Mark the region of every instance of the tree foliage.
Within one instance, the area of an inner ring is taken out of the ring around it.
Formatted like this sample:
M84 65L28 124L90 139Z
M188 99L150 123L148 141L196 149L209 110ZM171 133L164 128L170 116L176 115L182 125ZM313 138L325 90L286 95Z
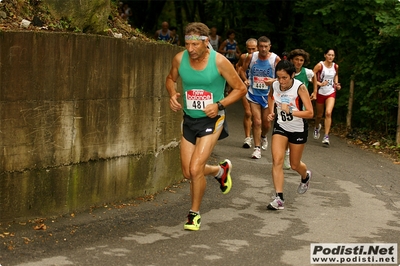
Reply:
M337 52L337 62L341 65L340 76L342 83L349 84L350 79L354 79L356 84L355 95L354 113L353 118L355 126L381 130L394 135L396 129L397 91L400 87L399 66L394 59L399 58L400 54L400 47L395 44L400 42L399 33L400 22L398 14L400 3L396 1L383 1L379 0L371 1L320 1L304 0L296 4L298 11L303 10L304 14L313 18L312 24L305 20L302 24L302 30L299 34L306 38L310 31L318 33L318 38L308 38L307 43L310 50L315 52L325 47L333 47ZM345 89L343 96L339 97L337 107L340 113L344 114L348 96Z
M157 0L141 1L137 0L133 3L140 5L136 12L141 14L135 21L142 22L143 29L152 32L161 24L160 19L170 21L179 27L182 36L183 28L188 22L197 21L203 22L210 26L216 26L219 30L219 34L225 38L225 32L231 28L237 30L236 38L244 52L244 43L249 37L257 38L263 35L268 36L272 42L272 50L277 54L297 48L302 48L310 53L312 64L308 67L312 68L318 61L323 60L323 52L328 48L333 48L336 52L335 60L340 66L340 80L343 89L338 94L333 118L344 123L347 111L349 80L355 80L355 89L353 111L353 126L384 131L389 135L394 136L396 131L396 120L398 92L400 88L400 65L397 61L400 55L400 2L396 0L318 0L283 0L279 1L267 0L242 1L236 0L189 0L185 1L173 0L161 1ZM165 13L166 7L173 5L172 12ZM153 10L151 14L142 11ZM165 4L164 10L158 9ZM159 8L150 8L154 5Z

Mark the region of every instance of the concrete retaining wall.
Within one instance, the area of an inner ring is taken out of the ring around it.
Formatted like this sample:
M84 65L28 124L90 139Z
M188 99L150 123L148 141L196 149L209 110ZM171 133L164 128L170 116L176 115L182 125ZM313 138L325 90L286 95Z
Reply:
M165 79L170 68L172 57L181 49L170 45L140 42L93 35L27 32L0 32L0 221L20 220L30 218L68 213L104 203L130 199L159 191L168 185L182 179L179 158L179 147L181 114L172 112L169 108L169 96L165 89Z

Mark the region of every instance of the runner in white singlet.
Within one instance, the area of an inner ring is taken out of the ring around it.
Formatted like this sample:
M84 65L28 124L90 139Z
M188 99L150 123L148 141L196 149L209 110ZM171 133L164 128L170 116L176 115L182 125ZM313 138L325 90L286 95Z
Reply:
M336 91L341 89L341 86L338 80L338 72L339 66L335 63L333 61L335 57L335 52L333 49L329 49L324 52L325 61L321 61L315 66L313 70L316 77L316 81L314 84L314 90L312 94L312 100L316 100L316 112L314 134L313 133L314 139L319 139L320 135L320 131L322 126L320 123L325 110L324 129L324 136L322 142L323 144L328 146L330 145L329 134L331 126L332 120L332 113L335 103Z
M294 78L295 74L295 67L289 60L281 60L276 67L276 76L277 80L272 85L269 93L268 102L270 113L268 116L269 121L274 121L271 149L273 166L272 167L272 175L275 192L274 200L266 207L271 210L280 210L284 209L284 197L283 193L284 179L283 164L286 147L289 145L290 151L290 160L292 169L299 173L302 178L297 190L298 194L303 194L308 190L311 177L311 172L301 160L302 155L308 135L308 128L307 119L313 118L313 109L308 91L304 84Z

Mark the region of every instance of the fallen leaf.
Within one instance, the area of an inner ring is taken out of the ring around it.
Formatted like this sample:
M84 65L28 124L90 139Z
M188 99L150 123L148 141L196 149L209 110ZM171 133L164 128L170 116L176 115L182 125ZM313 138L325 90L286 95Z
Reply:
M25 245L26 244L27 244L33 240L28 239L30 238L24 237L23 237Z
M41 224L33 227L35 231L36 230L46 230L47 228L47 226L45 224Z

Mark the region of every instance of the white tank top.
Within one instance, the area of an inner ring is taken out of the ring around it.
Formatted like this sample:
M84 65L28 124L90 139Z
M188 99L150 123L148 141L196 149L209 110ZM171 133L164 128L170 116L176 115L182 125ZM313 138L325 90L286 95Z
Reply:
M280 127L289 132L305 132L305 120L302 118L287 114L286 112L282 110L282 104L286 104L290 106L293 111L298 111L303 109L303 104L298 94L299 88L303 83L295 78L293 84L291 88L285 91L281 91L279 82L275 81L272 85L273 89L273 94L274 100L276 104L276 112L277 122L280 126Z
M215 51L218 51L219 47L218 46L218 41L219 37L220 36L216 35L216 39L214 41L211 36L209 36L210 40L211 41L209 41L211 45Z
M335 64L334 62L330 68L326 67L322 61L320 63L322 66L321 73L320 71L319 80L317 81L321 82L328 81L328 84L325 86L321 86L318 91L319 94L326 96L331 94L335 92L335 90L333 86L334 84L334 78L336 75L336 71Z

